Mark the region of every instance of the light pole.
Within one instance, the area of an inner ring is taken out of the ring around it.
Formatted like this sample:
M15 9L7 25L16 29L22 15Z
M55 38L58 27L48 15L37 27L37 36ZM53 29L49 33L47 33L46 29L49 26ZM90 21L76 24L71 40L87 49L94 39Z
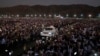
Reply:
M89 14L88 17L91 18L92 16L92 14Z
M26 17L29 17L29 14L26 14Z
M16 17L19 17L19 14L17 14Z
M54 18L58 15L54 14Z
M49 14L49 18L53 17L51 16L53 15Z
M33 17L33 14L29 15L32 17Z
M44 18L46 18L46 14L44 14Z
M77 16L76 14L73 15L75 19Z
M66 14L66 18L70 17L69 16L69 14Z
M34 15L36 19L37 15L37 14Z

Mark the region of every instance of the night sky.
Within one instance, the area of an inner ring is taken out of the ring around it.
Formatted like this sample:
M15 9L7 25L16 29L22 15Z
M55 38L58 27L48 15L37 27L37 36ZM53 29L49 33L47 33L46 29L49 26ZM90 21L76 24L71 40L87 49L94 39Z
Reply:
M0 7L6 7L10 6L23 5L65 5L78 4L85 4L93 6L100 6L100 0L0 0Z

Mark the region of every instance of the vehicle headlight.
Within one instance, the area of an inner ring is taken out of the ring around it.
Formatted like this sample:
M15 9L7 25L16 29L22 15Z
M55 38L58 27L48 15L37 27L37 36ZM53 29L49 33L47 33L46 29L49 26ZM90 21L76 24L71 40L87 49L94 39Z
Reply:
M42 34L44 32L39 32Z
M52 34L50 31L49 34Z

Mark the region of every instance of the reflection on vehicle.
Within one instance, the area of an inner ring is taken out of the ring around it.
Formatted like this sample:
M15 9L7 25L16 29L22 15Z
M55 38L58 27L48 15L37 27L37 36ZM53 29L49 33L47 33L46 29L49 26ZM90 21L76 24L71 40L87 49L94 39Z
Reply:
M40 35L43 36L48 36L49 37L57 35L58 31L54 26L48 26L50 27L45 27L42 31L41 33L40 31Z

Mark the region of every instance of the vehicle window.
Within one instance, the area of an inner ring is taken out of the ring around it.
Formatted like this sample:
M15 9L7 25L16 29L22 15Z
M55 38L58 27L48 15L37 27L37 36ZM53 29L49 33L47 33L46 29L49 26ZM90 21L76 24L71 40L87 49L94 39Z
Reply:
M53 28L45 28L45 30L53 30Z

